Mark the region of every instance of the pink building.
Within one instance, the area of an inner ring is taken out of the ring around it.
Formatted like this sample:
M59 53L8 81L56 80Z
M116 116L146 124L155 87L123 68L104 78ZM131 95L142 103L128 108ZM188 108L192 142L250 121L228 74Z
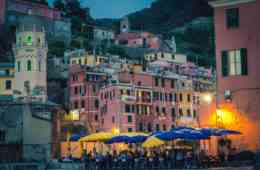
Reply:
M116 43L121 45L125 45L128 47L134 47L132 48L139 47L147 47L153 49L159 49L160 47L160 38L151 33L147 32L123 32L116 36Z
M178 125L178 119L186 118L196 120L196 111L192 109L192 93L180 93L177 85L178 81L174 78L165 76L163 77L148 73L139 73L121 72L119 75L118 82L114 84L111 84L102 88L99 95L100 101L101 126L105 131L109 131L115 128L120 130L121 132L134 131L144 131L149 132L161 130L168 130L177 125ZM192 125L191 123L186 125Z
M100 127L99 102L98 97L100 88L105 85L107 80L107 76L105 73L93 71L91 68L84 66L76 65L70 66L69 79L69 86L68 84L69 90L70 112L75 115L76 121L80 122L84 126L86 127L88 131L93 132L97 131Z
M259 46L260 38L260 23L258 22L260 14L260 0L214 0L209 3L215 10L215 19L216 50L217 72L217 109L225 109L223 105L229 105L230 108L242 118L233 120L234 126L230 127L240 130L244 133L238 141L240 141L240 147L255 149L260 147L260 134L258 131L260 127L260 78L259 73L260 59L259 55L260 51L260 44Z

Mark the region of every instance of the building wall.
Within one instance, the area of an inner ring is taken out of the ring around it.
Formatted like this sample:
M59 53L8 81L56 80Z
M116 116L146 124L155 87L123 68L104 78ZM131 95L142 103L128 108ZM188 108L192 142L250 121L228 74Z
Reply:
M13 89L20 91L22 95L17 95L22 97L27 95L25 87L25 82L28 81L30 82L30 95L37 96L41 98L45 101L47 98L47 53L48 49L47 49L45 37L45 33L41 32L19 32L17 35L17 42L14 49L15 55L15 65L16 69L15 74L15 88ZM34 94L34 87L38 87L42 88L41 94ZM29 64L28 66L28 61L31 61L31 70L28 70ZM28 42L28 38L31 38L31 42ZM20 62L20 71L18 65Z
M94 40L113 40L115 37L115 33L111 30L112 31L108 30L99 28L94 28Z
M129 129L139 131L145 131L168 130L177 125L197 126L197 116L193 117L193 110L198 108L194 107L193 98L193 90L188 91L185 89L178 89L178 82L177 80L164 77L164 88L160 82L157 86L155 83L155 76L148 74L141 73L129 74L129 72L123 72L119 74L119 84L117 84L102 88L99 97L101 102L100 111L101 117L103 114L104 122L102 127L106 130L110 130L114 128L119 128L120 131L127 132ZM178 96L181 92L183 96L182 102L179 102ZM129 105L131 108L129 113L126 113L126 105ZM128 116L131 115L133 120L132 122L128 122ZM178 111L180 107L184 111L182 116ZM190 96L190 100L188 103L186 97L188 93ZM190 116L187 115L186 110L190 108ZM154 97L156 92L158 93L158 98ZM173 113L172 108L176 111ZM172 80L175 83L172 85Z
M5 7L6 4L6 0L1 0L0 3L0 24L1 26L4 22L5 20L5 9L6 5Z
M218 81L217 86L218 102L220 108L224 103L225 105L224 94L225 90L237 91L232 94L232 102L230 103L235 111L239 113L243 118L247 119L247 123L238 123L233 128L240 130L244 133L241 137L244 141L244 144L251 148L259 148L260 136L256 129L259 129L260 113L260 107L259 103L260 99L260 95L259 91L260 85L259 69L260 61L259 55L260 51L259 49L260 35L258 30L260 29L260 23L257 22L260 14L259 10L260 6L260 0L248 3L240 3L230 6L216 7L215 10L216 55L217 67L217 79ZM224 50L240 49L241 48L247 48L247 54L248 76L233 76L223 77L221 71L221 52ZM227 29L226 22L225 10L234 7L239 7L239 27L235 29ZM252 128L247 128L248 125L253 126Z
M9 95L9 96L13 94L14 82L14 69L13 64L5 63L1 64L0 65L0 95ZM6 88L6 81L11 81L11 88L9 89Z
M149 53L144 55L146 56L144 56L147 61L153 61L157 60L164 61L173 62L181 64L187 63L187 56L183 54L178 54L163 52L160 52L156 53Z

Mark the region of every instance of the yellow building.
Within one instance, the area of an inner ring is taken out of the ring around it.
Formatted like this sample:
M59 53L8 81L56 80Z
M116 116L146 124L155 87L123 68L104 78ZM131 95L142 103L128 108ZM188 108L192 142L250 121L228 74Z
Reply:
M9 96L13 95L14 76L15 68L13 63L0 63L0 96Z
M156 61L156 60L172 62L176 63L181 64L187 63L187 56L183 54L179 54L167 52L150 52L152 53L148 53L144 55L145 60L149 62Z
M195 127L198 126L198 121L197 123L198 117L198 110L199 102L198 104L199 99L197 96L197 95L192 86L192 80L184 79L178 81L177 91L176 95L178 103L178 115L177 124L180 126L191 126Z
M70 60L70 64L77 64L82 65L95 66L100 64L105 63L106 57L102 56L92 55L86 54L88 55L79 56L75 57L71 57Z

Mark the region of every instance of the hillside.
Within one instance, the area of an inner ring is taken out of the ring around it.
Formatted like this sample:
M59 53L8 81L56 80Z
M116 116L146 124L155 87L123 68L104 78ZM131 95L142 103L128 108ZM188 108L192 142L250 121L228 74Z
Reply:
M207 3L205 0L158 0L151 4L150 8L145 9L129 15L129 17L131 24L131 28L139 30L142 29L150 31L155 33L159 33L167 36L167 32L177 27L180 27L196 18L201 17L210 17L213 15L213 11L211 7Z

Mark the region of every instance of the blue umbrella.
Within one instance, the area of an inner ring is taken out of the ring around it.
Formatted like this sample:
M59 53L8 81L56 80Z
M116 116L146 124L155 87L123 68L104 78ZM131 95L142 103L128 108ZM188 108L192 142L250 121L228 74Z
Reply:
M71 141L77 141L82 137L78 134L74 134L68 139Z
M208 139L209 137L209 135L203 133L198 130L194 129L195 128L185 127L179 127L175 128L170 131L163 133L155 136L159 138L159 139L168 141L177 139L194 140Z
M242 134L241 132L232 130L221 129L213 128L204 128L199 130L201 131L201 132L207 135L212 136L217 136L232 135L238 135Z
M134 136L118 135L120 136L115 136L111 138L111 139L106 142L106 144L121 143L139 143L144 142L147 138L147 136L137 135L138 136Z
M238 131L232 130L230 130L222 129L217 132L220 134L222 135L220 136L229 135L241 135L242 133Z

